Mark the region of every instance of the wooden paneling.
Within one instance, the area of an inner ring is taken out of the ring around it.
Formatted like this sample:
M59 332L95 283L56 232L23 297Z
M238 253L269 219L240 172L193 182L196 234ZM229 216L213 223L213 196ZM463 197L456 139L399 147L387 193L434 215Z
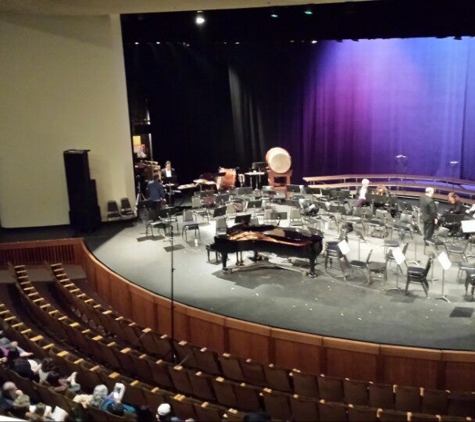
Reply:
M225 328L225 317L189 307L188 309L189 323L189 341L194 344L201 345L207 345L208 348L218 353L223 353L228 350L227 343L227 338Z
M327 375L342 377L347 377L359 380L369 380L376 381L378 378L378 367L380 346L376 344L333 338L323 337L323 344L326 356L325 359L326 364L325 373Z
M471 352L453 351L442 351L442 360L444 364L444 370L445 378L442 382L444 388L451 390L458 390L475 391L475 354Z
M377 381L381 382L395 384L428 388L438 388L439 373L442 363L442 354L440 350L436 350L393 346L380 345L383 373L383 379Z
M271 329L264 326L230 318L226 318L226 328L228 332L229 342L229 353L236 356L244 358L250 358L262 363L268 363L272 360L270 352L271 352L270 343L270 335Z
M279 329L272 329L271 334L275 356L274 363L278 366L290 369L295 368L299 370L317 375L322 373L323 337L319 336Z
M130 312L124 315L140 325L146 327L150 327L154 324L156 319L154 298L147 290L134 286L130 286L129 290L130 292ZM114 281L119 283L119 279ZM124 296L128 295L124 292Z

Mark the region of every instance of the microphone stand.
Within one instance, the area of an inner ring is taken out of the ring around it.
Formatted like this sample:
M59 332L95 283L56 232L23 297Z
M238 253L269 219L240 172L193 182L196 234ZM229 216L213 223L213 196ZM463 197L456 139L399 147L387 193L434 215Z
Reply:
M172 358L175 363L177 356L175 345L175 334L174 311L174 270L175 272L174 263L174 242L173 229L173 225L170 225L171 242L170 261L170 292L171 320L170 318L171 326L171 340Z

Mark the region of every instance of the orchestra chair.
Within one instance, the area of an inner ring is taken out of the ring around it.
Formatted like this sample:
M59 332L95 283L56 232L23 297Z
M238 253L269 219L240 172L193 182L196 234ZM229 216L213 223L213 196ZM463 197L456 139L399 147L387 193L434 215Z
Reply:
M318 400L316 399L301 397L295 393L294 395L290 397L290 404L292 416L292 420L297 421L308 422L319 421L318 404Z
M347 410L347 406L343 403L329 402L324 401L326 400L320 400L318 405L319 411L319 415L320 421L344 422L348 420Z
M435 251L439 252L441 247L444 251L447 251L446 247L446 243L447 243L449 239L448 236L449 232L450 232L448 228L442 227L440 227L437 231L436 233L431 240L425 240L424 245L424 254L426 254L426 247L428 246L432 247Z
M209 223L209 216L208 209L203 207L202 201L200 197L198 196L193 196L192 199L192 211L194 215L199 216L204 220L205 218Z
M392 249L388 249L390 250L387 253L388 261L388 265L389 265L394 262L396 262L392 252ZM406 256L407 250L409 245L410 244L406 242L403 247L402 250L403 255ZM403 274L402 268L401 268L399 264L397 264L397 268L396 271L398 271L398 270Z
M367 264L368 277L369 283L371 283L374 275L377 276L382 276L383 283L384 285L387 281L387 270L389 259L388 254L386 254L384 261L372 261L370 260Z
M466 271L465 288L465 295L469 294L468 293L468 288L470 284L471 287L471 298L472 302L474 300L475 284L475 268L468 268L464 271Z
M216 221L215 236L225 236L227 233L228 226L227 225L227 220L225 216L224 216L216 218Z
M457 280L460 282L462 278L463 273L467 271L468 270L475 270L475 262L468 263L464 262L460 262L459 261L458 266Z
M234 203L228 203L226 206L226 217L229 218L234 218L236 215L236 209L234 205Z
M368 406L369 399L368 390L368 382L364 381L354 380L348 379L350 378L345 378L343 381L344 402L356 406Z
M370 283L370 279L368 275L368 267L373 250L372 248L369 252L365 261L357 260L353 260L349 261L349 265L351 269L353 274L355 270L361 270L365 276L366 279L368 284Z
M289 221L289 225L292 226L303 226L304 222L301 214L301 210L297 208L292 208L290 211Z
M341 251L338 245L339 241L333 241L329 242L326 242L325 255L325 259L324 264L325 272L328 273L328 266L332 267L333 261L337 261L340 267L342 274L342 278L347 282L346 274L343 262L348 265L346 257Z
M453 255L460 256L464 262L468 262L468 259L466 253L469 244L468 240L464 240L466 241L455 243L446 243L445 245L447 253L450 259L452 259Z
M422 408L421 387L403 386L395 385L395 409L399 411L412 412L420 413Z
M378 416L378 409L365 406L359 406L351 404L347 405L348 422L375 422L379 421Z
M107 221L118 221L122 219L122 215L119 210L118 203L114 200L109 200L107 203Z
M278 219L278 215L276 211L272 209L266 209L264 212L264 219L263 223L265 224L269 224L273 225L277 223Z
M364 212L364 208L362 207L353 207L351 214L347 215L344 216L345 223L346 222L350 223L355 226L359 226L363 232L364 233L366 233Z
M384 233L387 232L387 217L388 213L386 210L378 209L377 209L374 217L369 219L368 224L369 228L371 228L373 233L374 232L380 232ZM385 236L380 236L383 237L387 237Z
M410 283L419 283L422 287L427 297L428 297L428 292L429 286L427 278L429 272L431 267L433 258L431 257L427 260L426 267L412 266L407 267L407 278L405 292L407 296Z
M121 204L120 209L120 213L123 219L133 219L136 217L135 213L130 204L130 203L129 199L125 197L126 198L121 198L120 203Z
M393 227L393 229L395 229L399 231L403 234L402 239L406 233L410 234L412 239L414 239L413 232L413 222L414 222L412 213L402 212L400 216L399 220Z
M192 210L184 210L183 213L182 234L182 238L184 234L186 243L188 241L187 237L188 231L189 231L193 230L195 234L195 239L198 231L198 237L201 238L200 236L200 232L199 223L196 222L194 218Z

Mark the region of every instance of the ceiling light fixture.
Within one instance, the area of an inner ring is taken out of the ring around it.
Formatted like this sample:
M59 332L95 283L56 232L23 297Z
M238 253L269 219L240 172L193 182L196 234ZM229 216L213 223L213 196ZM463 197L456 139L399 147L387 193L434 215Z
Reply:
M205 19L202 11L197 11L197 14L195 18L195 23L198 25L203 25L205 23Z
M313 11L311 7L307 7L304 11L304 14L309 16L312 15L313 15Z

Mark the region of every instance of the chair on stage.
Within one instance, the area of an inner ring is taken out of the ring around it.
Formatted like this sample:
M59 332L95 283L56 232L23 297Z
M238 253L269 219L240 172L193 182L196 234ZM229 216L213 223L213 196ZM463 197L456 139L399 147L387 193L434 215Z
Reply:
M344 265L342 261L344 261L347 265L347 260L345 255L341 251L338 245L339 241L332 241L330 242L326 242L325 256L324 267L326 273L328 269L328 266L332 267L333 261L337 261L342 272L342 276L345 281L347 281L346 278L345 269Z
M407 212L402 212L399 220L393 227L393 229L398 230L401 234L401 240L403 239L406 233L410 234L412 239L414 238L413 233L413 224L414 220L412 214Z
M107 221L117 221L122 219L122 215L119 210L118 203L114 200L109 200L107 203Z
M426 252L426 247L428 246L432 247L435 251L439 251L441 247L442 248L446 251L447 251L446 244L448 240L448 236L450 231L449 229L444 227L440 227L437 232L437 234L433 236L434 237L430 240L426 240L424 244L424 255Z
M193 213L192 210L184 210L183 213L182 234L182 238L184 234L185 236L185 240L187 243L187 232L193 230L195 233L195 239L198 232L198 236L200 239L200 230L199 225L194 219Z
M227 221L225 216L221 216L223 217L219 217L216 219L216 223L215 236L223 236L227 234L227 229L228 229L227 225Z
M120 207L120 213L123 219L132 219L136 217L135 213L130 204L129 198L125 197L126 198L121 198L120 202L121 206Z
M201 198L198 196L193 196L192 199L192 209L193 213L197 216L200 216L203 220L206 219L209 223L209 216L208 209L204 207Z
M420 283L427 297L428 293L429 286L427 278L429 272L432 264L433 259L431 255L428 260L425 267L411 266L407 267L407 279L405 293L408 294L409 283Z
M467 262L468 260L466 253L469 244L468 240L464 240L466 241L455 243L446 243L445 245L447 253L450 259L453 255L460 256L464 262Z
M300 209L296 208L292 208L290 212L289 223L290 226L302 226L304 225L304 221L303 221Z
M393 254L392 249L390 249L387 253L388 261L388 265L389 265L394 262L396 262L395 258ZM407 251L409 244L410 243L405 243L402 249L402 252L405 257L407 252ZM403 272L399 264L397 264L397 268L398 267L396 271L399 270L403 275Z

